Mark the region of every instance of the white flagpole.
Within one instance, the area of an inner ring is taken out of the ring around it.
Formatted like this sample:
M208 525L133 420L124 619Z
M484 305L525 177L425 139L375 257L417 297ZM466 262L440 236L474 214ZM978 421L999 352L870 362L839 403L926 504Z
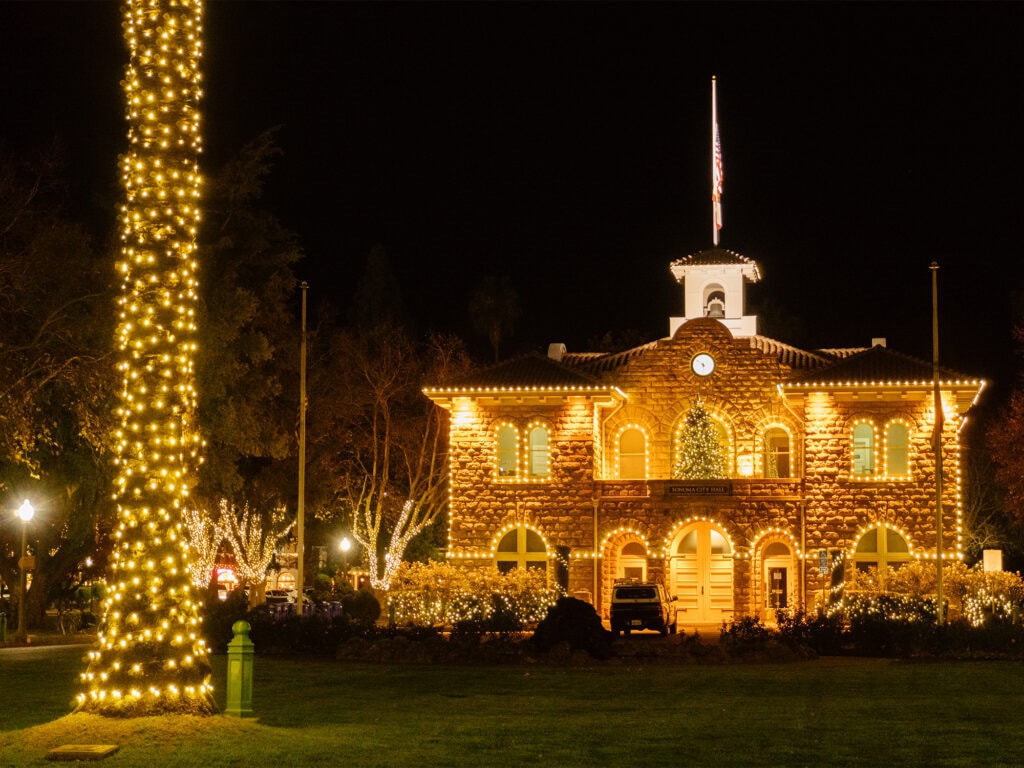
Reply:
M719 246L719 232L722 220L721 203L721 160L720 156L721 152L717 118L717 102L716 77L712 76L711 85L712 107L711 134L711 156L713 239L714 246Z

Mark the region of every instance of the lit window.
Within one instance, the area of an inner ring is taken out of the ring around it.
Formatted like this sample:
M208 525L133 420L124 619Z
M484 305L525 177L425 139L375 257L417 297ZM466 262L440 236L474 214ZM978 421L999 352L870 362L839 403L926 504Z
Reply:
M770 428L765 434L764 474L766 478L790 478L789 434L781 428Z
M548 443L548 430L543 426L533 426L529 432L529 475L533 477L547 477L550 473Z
M541 536L534 530L523 527L518 527L507 532L500 541L497 548L495 559L498 570L504 573L516 568L547 570L547 553L545 544Z
M853 475L874 475L874 426L869 423L859 423L853 429Z
M497 465L499 477L515 477L517 473L517 450L518 436L514 427L510 425L502 425L499 429L497 435Z
M857 544L853 558L857 569L868 574L877 573L878 585L881 589L885 589L885 581L887 572L898 568L904 563L912 559L908 543L898 532L884 525L880 525L865 532Z
M619 438L619 479L646 479L646 437L642 430L635 428L628 428L622 432Z
M900 422L892 422L886 428L886 473L891 476L896 475L909 475L908 464L908 438L906 425Z

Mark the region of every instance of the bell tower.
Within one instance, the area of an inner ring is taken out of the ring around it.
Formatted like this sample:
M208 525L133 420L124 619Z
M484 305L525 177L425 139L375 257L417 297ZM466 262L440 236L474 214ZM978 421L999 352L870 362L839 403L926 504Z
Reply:
M757 316L745 315L745 283L757 283L760 279L760 268L756 262L736 252L722 248L712 248L678 259L670 264L670 269L677 282L683 286L684 317L670 317L669 335L673 336L680 326L689 320L706 317L719 320L737 337L749 337L757 334Z

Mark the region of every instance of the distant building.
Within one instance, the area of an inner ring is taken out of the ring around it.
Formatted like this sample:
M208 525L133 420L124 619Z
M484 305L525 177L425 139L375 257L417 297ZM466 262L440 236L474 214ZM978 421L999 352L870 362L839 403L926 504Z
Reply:
M670 319L670 336L620 353L573 353L554 343L547 354L517 358L480 371L451 386L428 388L425 394L450 413L450 561L484 568L543 568L606 615L611 587L620 578L659 579L679 601L681 624L715 623L748 614L772 620L776 609L813 608L832 585L833 566L887 569L915 558L936 558L935 412L932 364L888 349L883 338L864 348L803 350L757 334L757 318L745 314L745 284L760 280L760 266L738 253L716 247L673 262L670 270L683 288L685 317ZM943 558L960 559L963 483L960 440L962 424L985 382L944 369L940 373L943 486ZM704 478L684 466L693 458L719 468Z

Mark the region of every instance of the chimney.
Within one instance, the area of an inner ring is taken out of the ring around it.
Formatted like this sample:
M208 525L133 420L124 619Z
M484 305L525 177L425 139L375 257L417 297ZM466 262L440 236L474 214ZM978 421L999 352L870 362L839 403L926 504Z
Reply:
M561 362L563 355L567 352L565 343L551 343L548 347L548 351L547 356L551 359L557 362Z

